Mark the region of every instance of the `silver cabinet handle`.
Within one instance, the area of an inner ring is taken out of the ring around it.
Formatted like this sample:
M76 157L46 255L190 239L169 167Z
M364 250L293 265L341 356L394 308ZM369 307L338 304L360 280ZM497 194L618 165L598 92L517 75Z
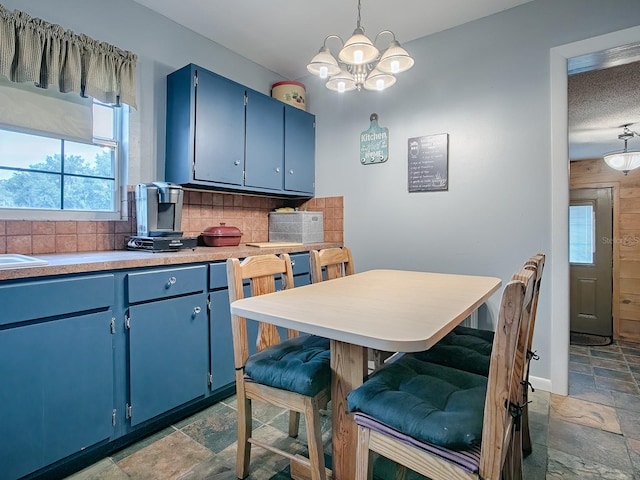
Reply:
M236 166L240 165L240 161L239 160L235 160L237 161L234 161L234 165Z
M166 288L169 288L176 283L177 280L176 277L172 276L173 277L170 277L166 285Z
M295 260L291 260L291 263L292 267L295 266Z
M275 170L276 173L280 173L281 170L280 167L276 167Z
M201 308L200 306L196 306L193 311L194 315L196 315L200 313L201 312Z
M294 170L292 169L290 169L289 172L290 175L293 175L294 174Z

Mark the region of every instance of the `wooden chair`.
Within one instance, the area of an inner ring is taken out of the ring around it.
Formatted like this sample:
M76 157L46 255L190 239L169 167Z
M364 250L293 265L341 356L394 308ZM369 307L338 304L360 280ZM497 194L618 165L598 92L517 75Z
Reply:
M256 445L281 455L310 468L312 480L326 480L319 410L326 407L330 397L330 363L329 340L311 335L299 336L297 331L288 330L288 340L281 341L277 328L273 325L260 322L256 341L257 353L250 355L246 318L231 315L232 326L238 413L238 436L236 474L238 478L245 478L249 473L251 446ZM276 278L281 278L283 289L293 288L293 273L289 255L284 254L279 257L275 255L262 255L245 258L242 262L234 258L226 260L230 302L244 298L243 281L250 280L251 296L276 292ZM289 435L293 437L297 436L299 415L303 413L306 423L309 458L290 453L252 437L252 400L265 401L280 407L290 410Z
M522 419L522 449L525 456L529 455L532 451L532 445L529 426L528 415L528 395L530 383L529 381L530 367L531 360L539 358L533 349L533 337L540 289L545 260L545 255L540 252L529 259L525 264L525 268L536 272L532 306L529 333L527 344L526 357L524 376L524 385L522 403L524 407Z
M493 331L477 329L466 327L456 327L452 333L447 336L430 350L415 354L419 359L446 365L487 376L489 371L489 361L494 335ZM524 369L522 383L523 387L521 403L523 407L521 422L521 430L516 431L516 436L521 435L523 454L527 457L532 451L528 418L528 397L530 361L538 358L532 348L534 330L540 287L545 261L545 254L538 253L527 260L522 268L535 272L533 296L530 315L530 326L526 343L520 345L521 352L525 355Z
M524 269L516 273L503 291L497 327L493 343L488 378L438 364L420 361L413 356L407 355L375 372L363 385L348 395L349 408L357 412L354 418L358 426L358 444L356 460L356 480L370 480L372 451L400 464L397 479L406 478L406 467L434 480L473 479L494 480L519 478L516 460L510 450L513 446L514 418L519 416L524 362L518 359L517 349L528 337L535 273ZM429 401L435 394L453 401L453 394L441 386L449 381L465 387L455 393L454 416L446 416L444 409L434 417L415 422L406 416L410 410L429 412L432 406L427 403L424 411L418 402ZM464 439L481 437L480 447L457 447L445 442L432 443L397 429L397 425L403 424L411 426L408 430L419 429L430 422L439 427L425 433L425 437L440 439L442 432L456 431ZM407 370L412 368L431 372L418 378L411 377L411 392L399 391L400 385L405 389L407 384L397 380ZM471 420L482 418L481 434L460 430L460 418ZM484 398L478 399L478 384L486 387ZM470 408L461 418L460 405ZM407 398L414 398L416 403L407 403ZM404 401L393 401L400 398Z
M312 283L335 279L355 273L351 251L348 247L320 249L310 251L310 262ZM374 370L378 368L384 364L385 360L389 358L393 353L374 350L369 350L369 359L373 361L374 366Z

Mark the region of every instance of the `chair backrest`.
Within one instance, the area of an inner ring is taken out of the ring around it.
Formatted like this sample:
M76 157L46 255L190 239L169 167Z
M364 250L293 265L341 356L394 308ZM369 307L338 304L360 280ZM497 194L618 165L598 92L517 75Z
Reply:
M491 356L484 413L480 467L480 477L490 479L499 478L511 439L513 422L510 409L519 402L512 387L515 378L519 384L522 377L523 362L515 362L518 344L524 342L527 337L521 331L522 327L528 336L528 320L531 309L535 272L523 269L515 274L503 291L497 325L495 333Z
M531 316L531 321L527 346L527 355L531 354L533 338L537 309L541 281L545 263L545 254L539 253L530 258L525 264L525 269L534 269L536 273L533 297L533 302Z
M285 254L278 256L271 254L247 257L241 261L235 258L227 259L227 273L229 296L230 303L236 300L245 298L243 285L244 281L249 280L251 296L254 296L276 292L276 279L281 278L283 289L293 288L294 284L291 262L289 255ZM235 368L242 368L249 356L249 348L246 323L246 319L232 314L232 329L234 348ZM256 346L259 351L281 342L276 326L260 322L256 342ZM292 337L297 335L297 331L289 330L288 335Z
M354 270L351 250L347 247L337 248L331 248L319 250L312 250L310 253L310 262L312 282L315 283L325 280L329 280L353 274ZM323 275L323 269L324 267L325 275Z

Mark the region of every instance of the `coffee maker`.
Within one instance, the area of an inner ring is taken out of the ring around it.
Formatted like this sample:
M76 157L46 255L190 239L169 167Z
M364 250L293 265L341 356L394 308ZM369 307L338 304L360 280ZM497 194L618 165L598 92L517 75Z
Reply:
M149 183L136 185L135 193L136 201L137 235L131 237L128 243L128 248L156 251L168 251L186 248L196 248L197 239L182 236L181 223L183 198L184 192L180 185L167 182L153 182Z

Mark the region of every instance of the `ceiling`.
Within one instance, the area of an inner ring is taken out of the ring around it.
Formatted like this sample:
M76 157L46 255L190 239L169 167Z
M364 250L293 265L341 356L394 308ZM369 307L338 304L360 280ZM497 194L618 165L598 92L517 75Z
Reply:
M346 40L356 27L357 0L326 0L313 2L285 0L239 0L233 1L211 0L133 0L143 5L288 79L295 80L307 75L306 66L322 45L326 35L335 34ZM393 30L400 44L526 3L531 0L362 0L361 24L372 41L376 34L383 30ZM329 47L334 52L340 49L338 40L330 40ZM383 48L388 39L385 35L377 45Z
M625 46L626 54L617 58L615 62L610 61L612 57L607 52L571 59L569 65L569 72L593 68L597 69L569 76L568 85L568 102L569 156L572 161L599 157L606 153L623 149L625 143L617 138L622 132L624 124L633 130L640 133L640 45ZM629 149L640 150L640 136L628 141ZM589 60L589 56L594 63L588 64Z
M318 51L327 35L336 34L346 41L356 26L357 0L325 0L321 2L293 2L289 0L246 0L232 1L210 0L133 0L286 78L298 79L307 75L306 65ZM569 59L569 151L571 160L600 157L605 152L623 149L623 142L617 138L623 125L630 124L633 130L640 131L640 44L613 49ZM362 0L361 24L372 41L377 32L388 29L394 32L399 42L404 43L526 3L531 0ZM629 140L629 148L640 149L640 137ZM330 40L329 46L335 53L339 47L337 40ZM386 35L377 45L383 49Z

